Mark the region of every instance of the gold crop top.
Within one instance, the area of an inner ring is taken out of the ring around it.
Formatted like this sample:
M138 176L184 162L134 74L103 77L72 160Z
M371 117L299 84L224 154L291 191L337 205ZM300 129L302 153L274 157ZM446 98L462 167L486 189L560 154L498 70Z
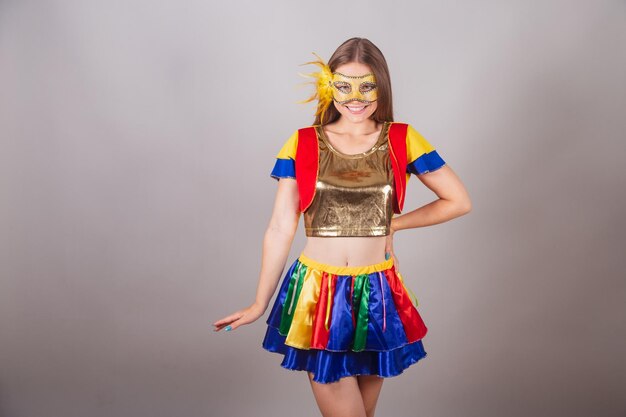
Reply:
M332 147L319 124L315 126L317 134L319 151L319 169L314 198L309 207L304 213L305 236L325 237L356 236L385 236L389 234L393 208L394 191L392 166L389 157L388 137L389 123L385 122L375 145L368 151L354 155L343 154Z

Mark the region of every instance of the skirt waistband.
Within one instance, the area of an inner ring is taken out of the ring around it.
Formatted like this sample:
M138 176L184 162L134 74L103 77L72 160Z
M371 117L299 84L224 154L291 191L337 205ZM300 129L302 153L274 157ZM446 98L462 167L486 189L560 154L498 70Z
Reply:
M338 266L325 264L314 260L301 253L298 258L299 262L317 270L324 271L336 275L359 275L379 272L390 269L393 265L393 257L387 260L379 263L362 266Z

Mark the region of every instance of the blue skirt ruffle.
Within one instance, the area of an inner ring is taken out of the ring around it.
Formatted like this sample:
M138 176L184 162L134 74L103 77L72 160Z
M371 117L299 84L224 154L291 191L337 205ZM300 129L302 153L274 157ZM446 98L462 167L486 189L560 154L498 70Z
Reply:
M308 371L314 374L313 381L321 383L329 383L338 381L342 377L358 375L377 375L381 377L391 377L401 374L406 368L427 356L421 340L389 351L363 351L359 352L349 351L342 352L313 349L305 350L292 347L284 344L286 336L282 336L275 327L268 326L262 346L265 350L285 355L281 367L296 371Z

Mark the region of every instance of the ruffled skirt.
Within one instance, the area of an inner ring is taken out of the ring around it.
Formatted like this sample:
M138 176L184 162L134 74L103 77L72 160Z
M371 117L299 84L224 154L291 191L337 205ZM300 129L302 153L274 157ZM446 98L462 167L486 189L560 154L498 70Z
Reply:
M281 366L287 369L313 372L313 381L329 384L347 376L360 375L396 376L427 355L421 340L427 334L427 328L417 310L417 300L413 294L413 302L409 296L409 290L399 272L394 271L393 258L380 263L364 266L352 267L325 265L301 254L292 264L285 275L267 321L267 328L262 347L266 350L284 355Z

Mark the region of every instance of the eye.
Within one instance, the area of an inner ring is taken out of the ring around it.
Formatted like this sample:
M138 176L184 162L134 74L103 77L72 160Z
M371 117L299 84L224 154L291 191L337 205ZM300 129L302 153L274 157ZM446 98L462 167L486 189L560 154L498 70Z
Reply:
M377 88L376 84L371 82L365 82L360 85L359 90L363 93L371 91Z
M334 84L335 88L341 92L346 94L351 92L351 86L349 83L343 82L335 82Z

